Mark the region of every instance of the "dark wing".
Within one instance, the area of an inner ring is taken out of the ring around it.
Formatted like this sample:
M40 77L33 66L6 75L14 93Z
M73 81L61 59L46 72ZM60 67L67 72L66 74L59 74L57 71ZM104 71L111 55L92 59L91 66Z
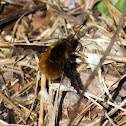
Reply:
M64 74L67 78L68 77L71 82L71 85L76 89L79 94L80 94L80 90L83 90L83 85L81 80L80 75L77 71L76 68L76 64L75 63L71 63L67 58L66 60L64 60L63 66L61 70Z

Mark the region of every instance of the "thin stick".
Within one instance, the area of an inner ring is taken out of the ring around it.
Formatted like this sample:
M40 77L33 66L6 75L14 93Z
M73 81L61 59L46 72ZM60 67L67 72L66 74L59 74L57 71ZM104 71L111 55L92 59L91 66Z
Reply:
M0 97L1 97L7 102L15 109L22 115L24 116L25 115L23 111L19 108L11 101L4 95L0 92Z
M42 95L40 95L40 108L39 119L38 126L43 126L44 120L44 99ZM46 78L44 74L41 74L41 91L43 91L45 89L46 85ZM41 93L40 92L40 94L41 94Z
M23 87L20 89L15 93L11 96L11 100L12 99L15 97L27 88L32 85L35 81L34 80L28 83Z

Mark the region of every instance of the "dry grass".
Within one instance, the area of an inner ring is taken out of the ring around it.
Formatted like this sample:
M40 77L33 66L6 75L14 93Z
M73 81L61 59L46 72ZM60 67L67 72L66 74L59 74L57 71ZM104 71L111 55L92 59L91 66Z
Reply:
M87 2L76 0L76 4L72 3L69 7L69 1L45 1L41 0L34 4L32 0L27 1L17 2L11 0L14 4L5 2L1 2L1 6L3 9L1 12L1 17L4 16L0 21L1 32L0 39L0 113L0 125L20 126L29 125L39 126L43 125L52 126L54 125L67 126L68 124L76 126L76 125L83 126L98 126L102 125L106 126L119 125L119 126L126 125L126 111L125 107L126 103L125 99L126 95L126 45L124 27L125 29L125 21L123 27L116 38L112 38L115 33L116 29L113 18L117 24L120 24L120 19L122 15L119 11L106 0L103 1L109 9L113 19L108 18L103 13L101 16L93 14L93 6L98 0L86 1ZM39 64L39 55L53 43L62 38L66 38L72 34L73 36L79 29L84 21L86 23L76 36L82 45L82 51L76 52L79 57L77 70L80 74L82 82L85 87L84 96L79 103L79 105L77 104L80 97L75 89L71 86L70 82L66 77L62 82L50 84L50 79L48 82L49 88L46 90L46 79L43 73L40 77ZM87 81L94 70L99 63L102 57L105 57L104 62L98 66L93 78L90 81L92 82L87 85ZM107 47L111 50L107 55L106 51ZM108 45L113 41L112 48ZM80 14L79 16L73 16ZM69 123L72 118L73 120Z

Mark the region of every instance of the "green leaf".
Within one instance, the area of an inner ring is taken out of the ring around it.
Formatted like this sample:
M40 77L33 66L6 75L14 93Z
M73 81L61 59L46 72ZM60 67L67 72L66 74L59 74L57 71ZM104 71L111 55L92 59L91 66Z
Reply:
M97 10L105 14L109 17L111 18L111 15L108 10L104 3L103 4L102 0L99 0L99 2L96 6ZM117 8L120 12L123 12L125 0L108 0L111 4Z
M126 0L118 0L118 1L115 5L116 8L121 12L123 12L125 1Z

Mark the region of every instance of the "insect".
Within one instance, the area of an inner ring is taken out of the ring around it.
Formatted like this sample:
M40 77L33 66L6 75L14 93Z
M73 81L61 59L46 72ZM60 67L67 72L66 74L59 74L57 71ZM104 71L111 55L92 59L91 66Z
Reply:
M80 94L79 90L81 88L82 90L82 83L79 75L76 70L76 64L71 61L71 60L73 57L73 52L75 52L77 47L79 44L78 40L73 38L74 37L67 37L69 38L59 40L53 44L49 46L47 51L42 53L39 58L39 66L41 71L48 79L53 80L60 78L62 74L69 78L71 82L71 84Z

